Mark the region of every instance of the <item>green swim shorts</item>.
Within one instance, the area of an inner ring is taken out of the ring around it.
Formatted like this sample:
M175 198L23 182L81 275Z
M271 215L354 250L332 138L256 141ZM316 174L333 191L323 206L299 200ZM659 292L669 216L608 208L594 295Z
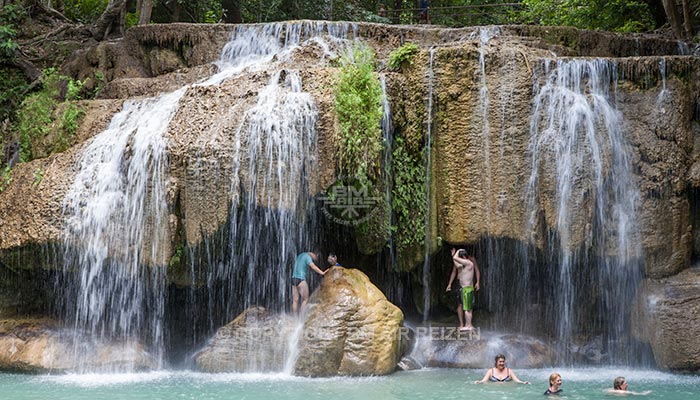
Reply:
M472 311L473 307L474 297L474 286L468 286L461 288L462 304L464 311Z

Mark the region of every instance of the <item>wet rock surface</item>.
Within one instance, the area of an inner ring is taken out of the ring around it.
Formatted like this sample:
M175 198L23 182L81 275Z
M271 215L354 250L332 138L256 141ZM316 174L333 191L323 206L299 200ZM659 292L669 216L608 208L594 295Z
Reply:
M194 358L197 369L204 372L280 372L285 370L285 364L290 355L293 337L296 326L296 319L285 315L274 315L261 307L255 307L246 310L230 323L220 328L204 349L197 353Z
M401 326L403 319L403 314L399 308L389 302L361 271L336 266L331 268L326 274L310 305L299 343L299 348L294 369L294 375L318 377L340 375L385 375L393 372L400 357Z
M94 372L98 371L109 372L124 370L145 370L157 368L157 361L137 343L101 341L81 336L60 328L55 321L48 319L0 319L0 370L29 373L59 373L89 371Z
M409 356L425 367L458 368L488 368L494 365L494 359L497 354L505 354L509 368L542 368L555 363L556 355L553 348L536 338L524 335L501 334L478 329L472 332L460 332L456 327L435 327L415 328L417 332L415 347Z
M647 279L639 290L635 303L636 312L632 319L633 332L638 339L649 344L653 351L655 360L660 368L678 371L697 371L700 367L700 292L700 268L695 267L686 270L673 277L660 280Z

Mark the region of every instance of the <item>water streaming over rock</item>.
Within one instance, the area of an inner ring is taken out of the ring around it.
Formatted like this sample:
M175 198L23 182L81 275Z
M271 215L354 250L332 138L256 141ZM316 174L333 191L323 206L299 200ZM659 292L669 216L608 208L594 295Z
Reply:
M97 135L83 151L78 163L79 172L64 201L64 211L68 218L64 243L64 271L72 280L64 284L66 309L77 331L103 340L122 339L128 348L137 345L138 338L145 332L158 364L162 362L165 269L169 250L166 239L167 235L166 177L168 166L165 141L163 136L185 90L181 90L152 99L126 102L121 112L114 116L107 130Z
M617 69L615 62L603 60L561 60L547 63L533 106L529 149L532 165L526 196L529 216L525 232L538 232L546 236L535 239L544 241L544 254L530 262L549 268L554 289L554 324L559 342L559 353L563 360L572 361L570 345L576 335L602 335L603 348L612 362L626 362L633 359L634 347L620 341L629 336L629 316L635 290L641 279L641 248L637 238L636 217L639 197L629 157L630 151L624 135L624 121L615 104ZM551 224L547 227L541 226L543 215Z
M80 155L78 174L65 201L64 209L68 220L64 243L64 272L60 279L62 308L78 333L101 339L122 341L127 349L149 350L159 368L164 362L167 269L170 255L180 250L170 248L170 230L166 200L168 185L168 126L187 87L156 98L126 102L121 112L114 116L108 129L96 136ZM303 92L299 74L295 70L278 68L271 73L268 85L260 90L256 104L247 110L232 137L230 222L215 246L204 245L201 253L190 252L192 282L203 271L210 314L206 316L212 327L232 317L233 312L254 304L264 304L279 310L288 302L287 270L291 268L296 253L311 250L314 223L309 216L312 207L309 180L316 155L316 108L310 94ZM330 56L332 47L321 35L329 36L331 42L343 40L355 26L345 23L300 22L236 28L217 63L219 72L195 86L218 85L248 68L264 69L276 54L282 61L302 42L311 39ZM222 133L213 131L213 139Z
M423 323L428 320L430 313L431 294L430 287L430 259L432 235L431 234L431 178L432 162L431 164L432 149L431 140L433 120L433 96L434 76L433 65L435 52L435 48L431 48L429 54L428 85L427 118L425 136L425 163L426 175L425 180L426 202L426 211L425 224L423 273L422 277L423 287Z

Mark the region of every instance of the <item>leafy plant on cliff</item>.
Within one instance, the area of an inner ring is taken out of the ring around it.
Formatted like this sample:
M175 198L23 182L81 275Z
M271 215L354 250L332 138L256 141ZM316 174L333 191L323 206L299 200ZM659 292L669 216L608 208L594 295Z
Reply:
M375 181L379 171L379 155L382 148L380 123L383 112L381 103L382 95L381 85L374 72L374 53L370 48L364 45L356 45L340 59L340 67L339 78L335 88L335 107L341 130L340 144L340 168L343 175L357 178L360 182Z
M414 56L418 53L419 48L416 44L411 42L408 42L400 47L394 50L390 53L389 58L388 67L393 70L400 70L403 66L408 65L412 65Z
M4 191L5 188L10 185L12 181L11 172L11 167L8 165L0 171L0 192Z
M60 91L61 81L68 79L60 76L55 68L48 68L42 72L42 89L26 97L17 111L17 121L16 128L19 133L20 149L20 161L27 162L41 155L37 153L37 145L42 144L46 145L51 153L64 151L72 145L73 138L76 132L80 118L84 115L84 110L77 105L74 101L78 96L83 84L79 81L68 80L67 85L66 103L61 116L54 121L54 112L60 103ZM51 132L53 135L47 145L46 139Z
M411 246L422 243L424 236L424 230L419 228L424 226L426 212L425 169L421 154L411 150L402 136L396 136L394 144L393 153L394 185L392 189L392 209L395 219L396 225L392 227L398 252L402 251Z

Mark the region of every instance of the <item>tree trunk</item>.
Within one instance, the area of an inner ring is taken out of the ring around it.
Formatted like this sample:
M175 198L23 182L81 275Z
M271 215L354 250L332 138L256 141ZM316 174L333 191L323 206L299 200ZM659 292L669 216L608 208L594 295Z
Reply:
M677 9L676 10L675 0L663 0L662 2L667 18L670 23L676 37L679 38L684 38L684 31L683 31Z
M687 38L691 38L693 35L693 31L691 15L690 8L688 0L682 0L683 15L685 32L687 36Z
M98 40L103 40L107 38L111 32L123 32L124 28L122 21L122 12L126 9L127 0L109 0L108 4L105 10L98 20L94 24L91 30L93 36Z
M141 0L141 4L139 8L140 11L138 25L145 25L149 23L151 18L153 4L152 0Z
M239 0L222 0L221 3L222 7L225 11L225 15L224 22L231 23L241 23L242 19L240 7Z

